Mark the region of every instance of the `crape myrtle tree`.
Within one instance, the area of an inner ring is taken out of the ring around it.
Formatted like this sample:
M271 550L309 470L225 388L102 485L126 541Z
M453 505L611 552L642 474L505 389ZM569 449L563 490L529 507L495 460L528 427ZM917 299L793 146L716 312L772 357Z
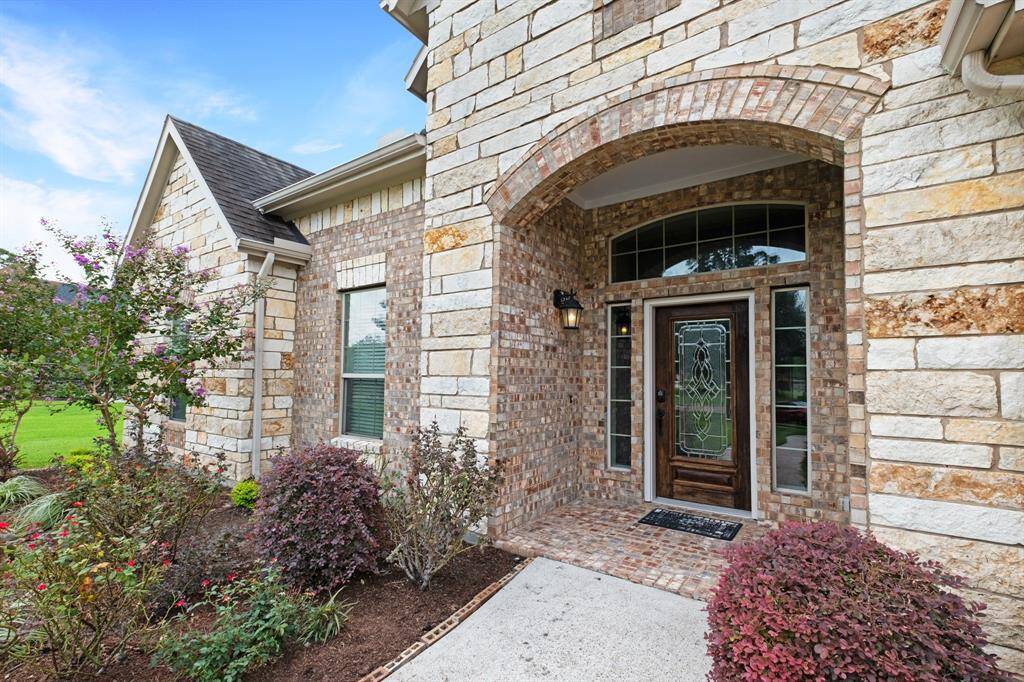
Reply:
M145 447L145 428L154 414L167 411L171 395L191 405L202 405L206 395L201 376L206 372L242 359L248 337L240 332L239 319L266 290L265 282L253 282L213 293L207 290L217 272L189 268L188 247L165 248L148 241L127 245L106 226L99 237L78 237L50 225L46 226L82 270L73 299L56 307L55 342L48 358L55 391L70 403L97 410L105 433L102 444L115 456L123 453L115 431L120 401L135 422L125 446L141 453Z
M47 381L46 360L53 343L51 330L54 288L41 275L39 248L30 247L17 254L0 249L0 482L12 475L18 461L18 450L15 441L19 427L25 415L36 401L46 396L49 386Z

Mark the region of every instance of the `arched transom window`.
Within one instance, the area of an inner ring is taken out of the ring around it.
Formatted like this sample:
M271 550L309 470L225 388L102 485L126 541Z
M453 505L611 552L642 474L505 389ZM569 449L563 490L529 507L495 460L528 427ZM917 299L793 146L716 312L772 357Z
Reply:
M806 217L804 205L781 203L745 203L694 210L655 221L612 238L610 246L610 282L619 282L777 264L806 260Z

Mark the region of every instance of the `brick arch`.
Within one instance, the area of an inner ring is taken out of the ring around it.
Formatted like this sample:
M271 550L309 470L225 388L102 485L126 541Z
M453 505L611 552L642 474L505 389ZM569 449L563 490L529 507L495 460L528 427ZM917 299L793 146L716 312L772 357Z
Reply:
M740 144L765 146L796 152L837 165L849 165L847 140L857 138L865 116L873 109L889 84L866 75L821 68L757 65L703 71L642 86L604 102L596 112L578 116L546 134L513 166L501 175L485 200L496 222L509 225L530 223L564 198L576 187L610 169L651 154L679 147L724 144Z

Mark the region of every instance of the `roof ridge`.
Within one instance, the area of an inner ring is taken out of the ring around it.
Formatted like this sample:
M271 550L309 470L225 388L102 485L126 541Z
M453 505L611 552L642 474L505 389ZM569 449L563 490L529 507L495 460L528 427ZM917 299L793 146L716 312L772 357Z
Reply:
M313 175L314 173L307 169L268 153L262 151L251 146L198 125L172 115L168 114L168 118L176 123L186 125L197 129L226 141L254 152L260 155L289 166L297 170Z

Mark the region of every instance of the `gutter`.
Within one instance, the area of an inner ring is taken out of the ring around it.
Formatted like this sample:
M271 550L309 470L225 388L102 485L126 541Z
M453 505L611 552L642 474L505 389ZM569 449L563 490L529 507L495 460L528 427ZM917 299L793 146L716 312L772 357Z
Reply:
M980 96L1004 96L1012 98L1024 98L1024 75L1015 74L1011 75L999 75L993 74L987 70L986 65L987 58L984 51L978 50L964 56L961 66L961 75L964 83L972 94Z
M272 254L278 257L283 262L300 265L306 264L312 256L312 247L307 244L275 238L273 243L246 238L236 238L234 247L241 252L256 254Z
M1024 97L1024 74L997 75L988 71L987 64L1020 55L1023 44L1020 38L1024 31L1024 0L953 0L939 38L942 51L940 61L947 72L953 75L960 74L967 89L976 96L995 96Z
M255 303L255 338L254 342L253 393L252 439L251 458L251 477L255 480L259 480L261 472L262 432L263 365L264 332L265 326L266 296L261 296ZM257 281L267 276L275 261L275 252L268 252L257 275Z

